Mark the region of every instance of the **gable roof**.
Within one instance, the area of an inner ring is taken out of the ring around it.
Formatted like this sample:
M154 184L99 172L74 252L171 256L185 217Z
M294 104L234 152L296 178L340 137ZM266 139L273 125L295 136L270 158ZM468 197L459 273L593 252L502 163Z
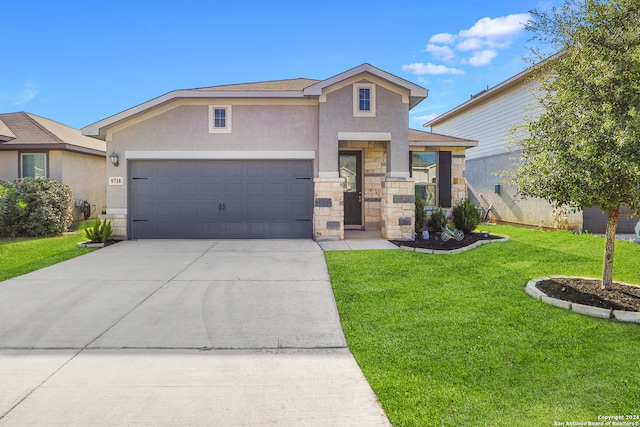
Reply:
M410 145L417 146L439 146L462 147L474 147L478 145L478 141L466 139L430 132L413 129L409 129L409 139Z
M408 90L409 94L409 108L412 108L427 97L428 91L424 88L381 70L368 64L363 64L359 66L325 80L318 80L302 78L238 84L232 84L199 88L178 90L170 92L82 128L82 134L105 140L107 128L178 99L219 98L317 98L321 96L324 88L366 72Z
M279 80L249 83L224 85L207 87L201 88L189 89L195 91L228 92L275 92L302 91L307 87L319 82L319 80L300 78L295 79Z
M78 152L102 156L106 156L106 145L103 141L99 141L82 135L79 130L49 119L39 116L24 112L0 114L0 150L53 149Z
M344 80L364 73L368 73L393 83L410 91L410 96L409 109L428 97L428 90L422 87L384 71L366 63L351 69L315 84L304 89L305 96L320 96L325 88Z

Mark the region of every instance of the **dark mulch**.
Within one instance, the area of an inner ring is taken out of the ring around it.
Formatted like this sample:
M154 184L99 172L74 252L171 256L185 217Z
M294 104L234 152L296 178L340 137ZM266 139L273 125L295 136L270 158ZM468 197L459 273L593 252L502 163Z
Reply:
M599 280L595 280L576 278L552 278L554 279L538 282L537 287L551 297L575 303L608 309L631 311L640 311L640 286L632 286L616 283L614 282L612 291L608 291L603 289Z
M430 240L423 240L420 236L413 241L389 240L393 243L399 246L405 246L410 247L445 251L459 249L470 245L480 240L491 240L500 239L504 237L493 235L485 235L478 233L471 233L464 236L463 240L459 241L455 240L453 237L446 242L441 240L440 234L430 233Z

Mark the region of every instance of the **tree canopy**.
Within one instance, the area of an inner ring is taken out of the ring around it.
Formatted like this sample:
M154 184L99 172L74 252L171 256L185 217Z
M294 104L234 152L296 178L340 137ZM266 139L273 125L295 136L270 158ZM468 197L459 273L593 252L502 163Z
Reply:
M611 243L611 248L605 252L605 268L602 285L609 287L611 279L607 266L608 260L613 261L613 242L620 206L625 205L637 211L640 199L640 2L636 0L566 0L563 6L547 12L534 10L527 29L533 32L533 40L560 53L545 59L541 58L543 49L532 49L538 63L534 65L532 76L539 84L537 99L544 109L538 118L527 123L527 133L516 142L522 150L522 161L513 177L523 196L541 197L557 207L566 206L576 209L599 207L604 211L609 211L609 222L607 226L607 248Z

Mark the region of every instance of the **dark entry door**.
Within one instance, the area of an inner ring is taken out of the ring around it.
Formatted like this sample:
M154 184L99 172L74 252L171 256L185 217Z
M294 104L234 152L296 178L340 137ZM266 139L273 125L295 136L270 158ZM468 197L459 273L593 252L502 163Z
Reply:
M362 226L362 186L361 163L361 152L352 151L354 152L340 152L339 157L339 169L340 177L345 178L344 187L344 222L345 226Z

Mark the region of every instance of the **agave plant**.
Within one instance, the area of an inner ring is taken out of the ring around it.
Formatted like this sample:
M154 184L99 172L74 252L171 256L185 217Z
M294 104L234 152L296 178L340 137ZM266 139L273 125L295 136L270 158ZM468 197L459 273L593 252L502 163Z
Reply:
M93 243L104 243L108 240L112 233L112 229L110 221L109 222L105 219L102 223L97 217L92 227L87 227L85 230L85 236Z

